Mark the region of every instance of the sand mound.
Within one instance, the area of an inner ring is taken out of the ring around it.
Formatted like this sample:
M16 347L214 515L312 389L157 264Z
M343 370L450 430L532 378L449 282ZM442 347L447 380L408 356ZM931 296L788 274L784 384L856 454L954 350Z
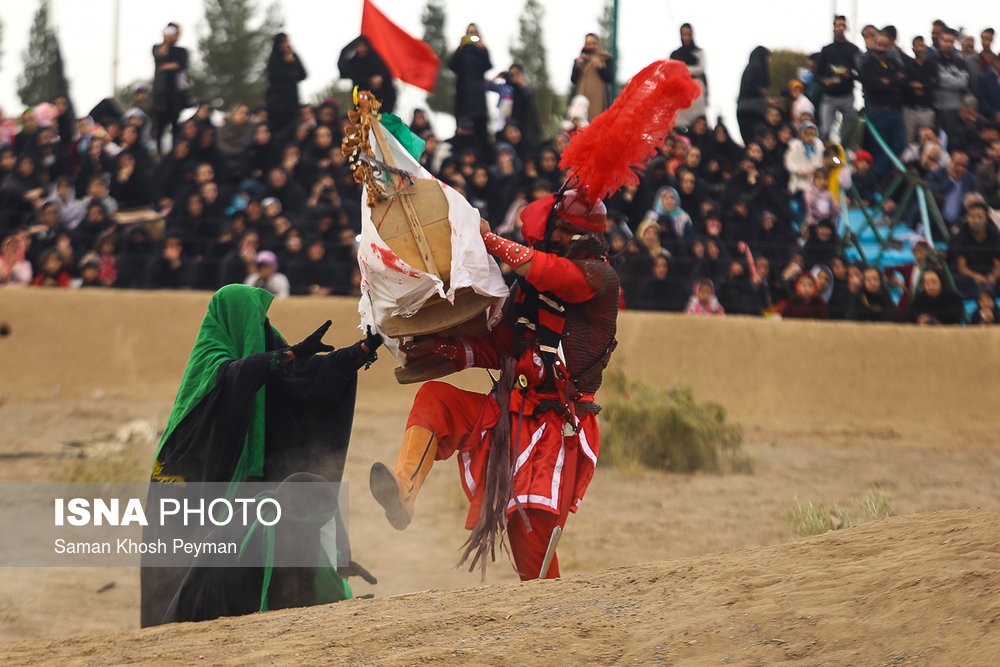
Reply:
M1000 365L1000 328L965 329L703 318L628 312L621 314L615 364L645 381L689 385L699 399L718 399L745 428L745 450L754 460L754 474L716 476L619 471L601 465L578 515L571 519L558 551L565 581L519 584L507 562L490 567L487 588L474 588L479 576L450 568L458 559L466 507L453 461L437 464L422 492L414 524L402 534L391 529L367 489L368 468L374 460L393 461L415 387L396 384L389 358L362 373L346 479L350 489L352 556L380 577L378 586L355 584L355 593L378 596L334 606L138 631L138 571L124 568L48 568L8 570L0 583L0 643L0 653L11 663L196 661L231 663L448 663L525 664L690 662L875 664L901 662L994 663L995 575L995 527L1000 505L996 370ZM41 480L132 424L162 428L210 294L0 289L0 318L11 330L0 342L0 480ZM786 514L796 500L842 504L875 486L890 500L897 519L792 543ZM329 317L335 324L327 339L340 347L358 340L355 300L297 298L274 303L270 319L291 340L299 340ZM466 389L487 390L489 380L483 371L466 371L450 379Z
M302 610L289 610L196 624L180 624L116 634L43 642L22 642L0 646L0 656L17 664L84 661L99 656L102 663L189 663L203 658L211 664L415 664L432 661L461 664L609 664L675 662L770 664L792 660L833 664L886 664L945 661L955 664L990 664L1000 649L1000 634L994 631L1000 612L995 592L1000 585L1000 555L996 550L995 530L1000 510L979 510L907 516L778 546L612 569L558 581L520 583L453 591L431 591L377 600L362 600Z

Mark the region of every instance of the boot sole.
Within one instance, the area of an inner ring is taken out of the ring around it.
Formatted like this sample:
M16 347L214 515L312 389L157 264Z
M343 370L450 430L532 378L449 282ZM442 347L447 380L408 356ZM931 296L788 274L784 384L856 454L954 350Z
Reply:
M370 473L370 489L377 502L384 508L386 517L392 526L398 530L404 530L410 523L412 519L399 497L399 486L393 473L381 462L377 462L372 465Z

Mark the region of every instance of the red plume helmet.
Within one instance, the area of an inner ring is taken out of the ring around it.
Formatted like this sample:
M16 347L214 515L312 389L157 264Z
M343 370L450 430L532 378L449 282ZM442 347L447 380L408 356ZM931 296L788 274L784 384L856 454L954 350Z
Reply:
M606 213L602 200L622 187L639 184L638 172L662 144L673 127L677 112L689 107L700 93L700 88L691 77L686 65L678 61L663 60L652 63L632 78L611 107L594 119L589 126L578 131L562 154L560 168L568 171L568 180L562 195L551 195L529 204L522 212L522 235L530 245L544 239L548 218L555 205L558 216L589 232L603 232Z
M569 186L584 190L593 202L600 201L623 187L639 184L639 171L662 144L673 127L677 112L689 107L700 93L700 88L690 75L686 65L678 61L662 60L650 64L632 78L612 106L577 133L562 154L560 168L568 170Z

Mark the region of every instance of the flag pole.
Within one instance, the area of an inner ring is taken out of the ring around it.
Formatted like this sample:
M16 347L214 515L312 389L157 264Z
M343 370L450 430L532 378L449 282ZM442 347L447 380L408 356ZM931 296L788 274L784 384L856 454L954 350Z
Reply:
M111 81L112 85L111 97L113 98L117 95L118 89L118 74L119 50L120 0L115 0L114 7L113 33L112 40L113 47Z
M613 0L613 12L611 28L611 44L610 44L613 66L611 88L611 100L614 101L618 94L617 70L619 65L618 42L618 28L619 6L619 0Z

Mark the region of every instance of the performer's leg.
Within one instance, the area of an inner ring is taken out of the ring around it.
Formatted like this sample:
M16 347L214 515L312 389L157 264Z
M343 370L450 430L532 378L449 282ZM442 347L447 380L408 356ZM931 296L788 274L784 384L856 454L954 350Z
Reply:
M515 565L521 580L537 579L547 550L553 529L558 525L559 515L542 510L525 509L533 530L529 533L519 512L516 511L508 515L507 535ZM559 578L558 557L554 556L545 578Z
M370 486L374 497L382 505L391 524L399 530L405 529L413 518L416 497L432 466L434 459L447 459L453 454L459 439L473 428L487 399L484 395L458 389L446 383L426 382L415 397L394 472L380 462L373 464L370 475Z

